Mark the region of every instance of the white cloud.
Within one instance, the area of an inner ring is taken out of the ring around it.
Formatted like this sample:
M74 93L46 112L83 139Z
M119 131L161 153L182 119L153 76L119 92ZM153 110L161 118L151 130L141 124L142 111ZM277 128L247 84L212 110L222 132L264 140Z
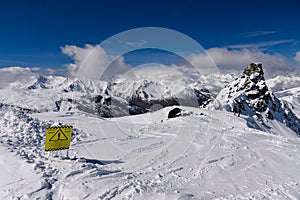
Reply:
M48 68L45 70L50 74L52 75L56 73L56 71L54 69Z
M283 44L291 43L295 43L298 41L292 40L275 40L277 41L272 41L256 43L242 44L233 45L225 46L225 48L241 49L244 48L260 48L273 46Z
M300 51L296 52L296 54L294 58L294 60L295 60L300 63Z
M124 74L129 71L133 67L130 65L125 63L125 60L123 56L118 57L115 61L110 64L108 68L104 71L102 76L101 79L102 80L109 80L120 75Z
M277 32L275 31L256 31L252 32L249 32L245 34L249 37L255 37L264 35L273 34Z
M252 62L262 62L266 73L269 75L275 72L289 70L291 66L291 62L284 56L280 54L268 54L256 49L256 50L247 49L231 50L227 48L212 48L207 50L207 54L195 54L191 55L189 61L195 66L202 67L214 67L213 63L210 58L210 56L217 66L221 71L232 70L237 70L241 71Z
M67 64L68 69L71 75L83 77L94 80L100 79L108 79L118 74L128 71L132 66L125 64L123 56L117 58L112 55L108 55L104 49L98 45L94 46L90 45L91 44L86 44L83 48L73 45L67 45L61 48L62 52L70 57L74 60L74 63ZM103 78L103 75L108 76Z
M264 67L265 72L268 76L271 75L296 70L300 65L300 50L294 58L298 62L296 67L294 61L280 54L271 54L263 52L263 50L249 48L233 49L222 47L224 48L211 48L206 51L206 54L194 54L190 55L188 61L198 68L201 74L208 74L216 71L216 65L220 71L233 71L240 72L252 62L262 62ZM94 46L88 44L83 47L79 47L74 45L67 45L61 48L63 53L71 57L75 61L67 65L69 70L72 75L82 76L91 79L96 79L109 80L112 78L125 73L132 68L130 65L126 64L123 56L117 58L111 55L108 55L104 49L98 45ZM184 71L189 71L192 67L185 66ZM108 65L110 66L106 69L104 68ZM263 44L267 46L272 44ZM179 69L182 69L181 65Z
M36 72L39 69L37 68L30 68L26 67L12 66L14 67L0 68L0 89L9 86L9 84L10 84L17 81L25 83L28 81L29 81L34 77L38 76Z

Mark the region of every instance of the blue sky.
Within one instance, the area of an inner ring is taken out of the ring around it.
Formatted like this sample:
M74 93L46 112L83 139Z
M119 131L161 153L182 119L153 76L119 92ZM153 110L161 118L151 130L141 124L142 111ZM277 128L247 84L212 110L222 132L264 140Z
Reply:
M230 50L238 51L248 49L266 54L275 55L279 54L287 59L292 60L300 50L300 0L284 0L268 1L250 0L240 1L236 0L216 1L211 0L199 1L186 0L182 1L175 0L157 1L159 0L143 1L134 0L128 1L102 1L54 0L48 1L32 0L24 1L13 0L0 2L0 67L15 66L60 68L72 60L61 52L61 48L65 45L75 45L82 48L86 44L96 45L114 34L130 29L149 26L169 28L184 33L197 41L206 49L211 49L212 54L216 53L215 48L225 48L232 53L239 53ZM134 53L127 57L128 62L135 62ZM157 52L146 51L149 56ZM137 55L141 56L140 51Z

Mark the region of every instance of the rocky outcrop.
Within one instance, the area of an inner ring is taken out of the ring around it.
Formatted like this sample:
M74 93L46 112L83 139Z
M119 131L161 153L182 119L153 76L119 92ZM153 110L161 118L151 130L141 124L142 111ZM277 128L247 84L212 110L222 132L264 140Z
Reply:
M263 68L261 63L251 63L244 71L240 78L235 79L232 83L228 84L216 97L216 101L220 102L223 107L228 111L232 111L234 107L244 115L257 118L263 125L267 124L268 120L276 120L284 124L300 136L300 121L287 105L278 99L268 88L265 81Z
M181 116L181 111L183 111L179 108L177 107L169 111L168 115L168 119L177 117Z

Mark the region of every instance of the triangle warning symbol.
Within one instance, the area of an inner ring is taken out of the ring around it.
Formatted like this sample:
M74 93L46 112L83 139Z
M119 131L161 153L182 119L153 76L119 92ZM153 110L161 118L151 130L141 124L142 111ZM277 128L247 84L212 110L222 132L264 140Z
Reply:
M50 141L64 140L68 140L67 136L63 133L64 132L59 129L49 140Z

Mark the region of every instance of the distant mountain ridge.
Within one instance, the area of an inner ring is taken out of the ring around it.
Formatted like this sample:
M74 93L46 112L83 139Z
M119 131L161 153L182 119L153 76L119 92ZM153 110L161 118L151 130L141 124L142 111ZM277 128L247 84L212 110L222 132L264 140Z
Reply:
M293 75L291 76L284 75L281 75L274 77L267 80L266 81L269 87L273 89L271 90L275 92L288 89L300 87L300 76Z
M228 74L222 75L215 74L207 76L199 76L199 80L188 79L179 73L173 73L167 68L150 68L132 72L111 82L87 80L83 78L73 78L57 76L42 76L34 73L29 69L11 68L2 70L5 75L12 73L15 82L11 80L9 84L0 90L0 103L31 110L38 112L78 110L99 115L103 117L115 117L139 114L150 112L169 106L179 105L196 107L207 104L213 97L217 97L213 104L219 104L227 110L231 112L234 104L241 109L242 114L255 118L267 127L270 120L277 121L285 124L299 135L299 120L293 112L293 102L298 103L297 88L293 89L294 93L289 92L277 92L280 98L289 93L290 104L286 100L281 101L270 91L265 80L262 65L258 63L254 63L245 69L241 77L234 80L233 76ZM282 76L271 80L275 87L279 85L278 80L282 80ZM19 80L18 78L24 70L26 76ZM297 85L297 79L291 83L291 87ZM289 82L285 81L286 87ZM287 76L284 80L290 79ZM213 103L208 105L212 107ZM210 89L215 92L213 94Z
M31 80L27 84L19 85L26 90L30 90L37 93L54 93L61 94L59 98L54 99L52 105L56 105L52 109L57 111L78 109L87 112L100 115L104 117L116 117L128 115L139 114L157 110L168 106L179 105L197 107L207 101L211 97L211 93L203 85L199 85L201 81L195 82L189 82L179 73L173 73L170 69L164 68L160 68L161 72L157 69L149 73L149 68L147 73L143 73L145 69L139 69L138 72L121 77L112 82L87 80L83 78L67 78L51 76L43 76L39 75L36 79Z

